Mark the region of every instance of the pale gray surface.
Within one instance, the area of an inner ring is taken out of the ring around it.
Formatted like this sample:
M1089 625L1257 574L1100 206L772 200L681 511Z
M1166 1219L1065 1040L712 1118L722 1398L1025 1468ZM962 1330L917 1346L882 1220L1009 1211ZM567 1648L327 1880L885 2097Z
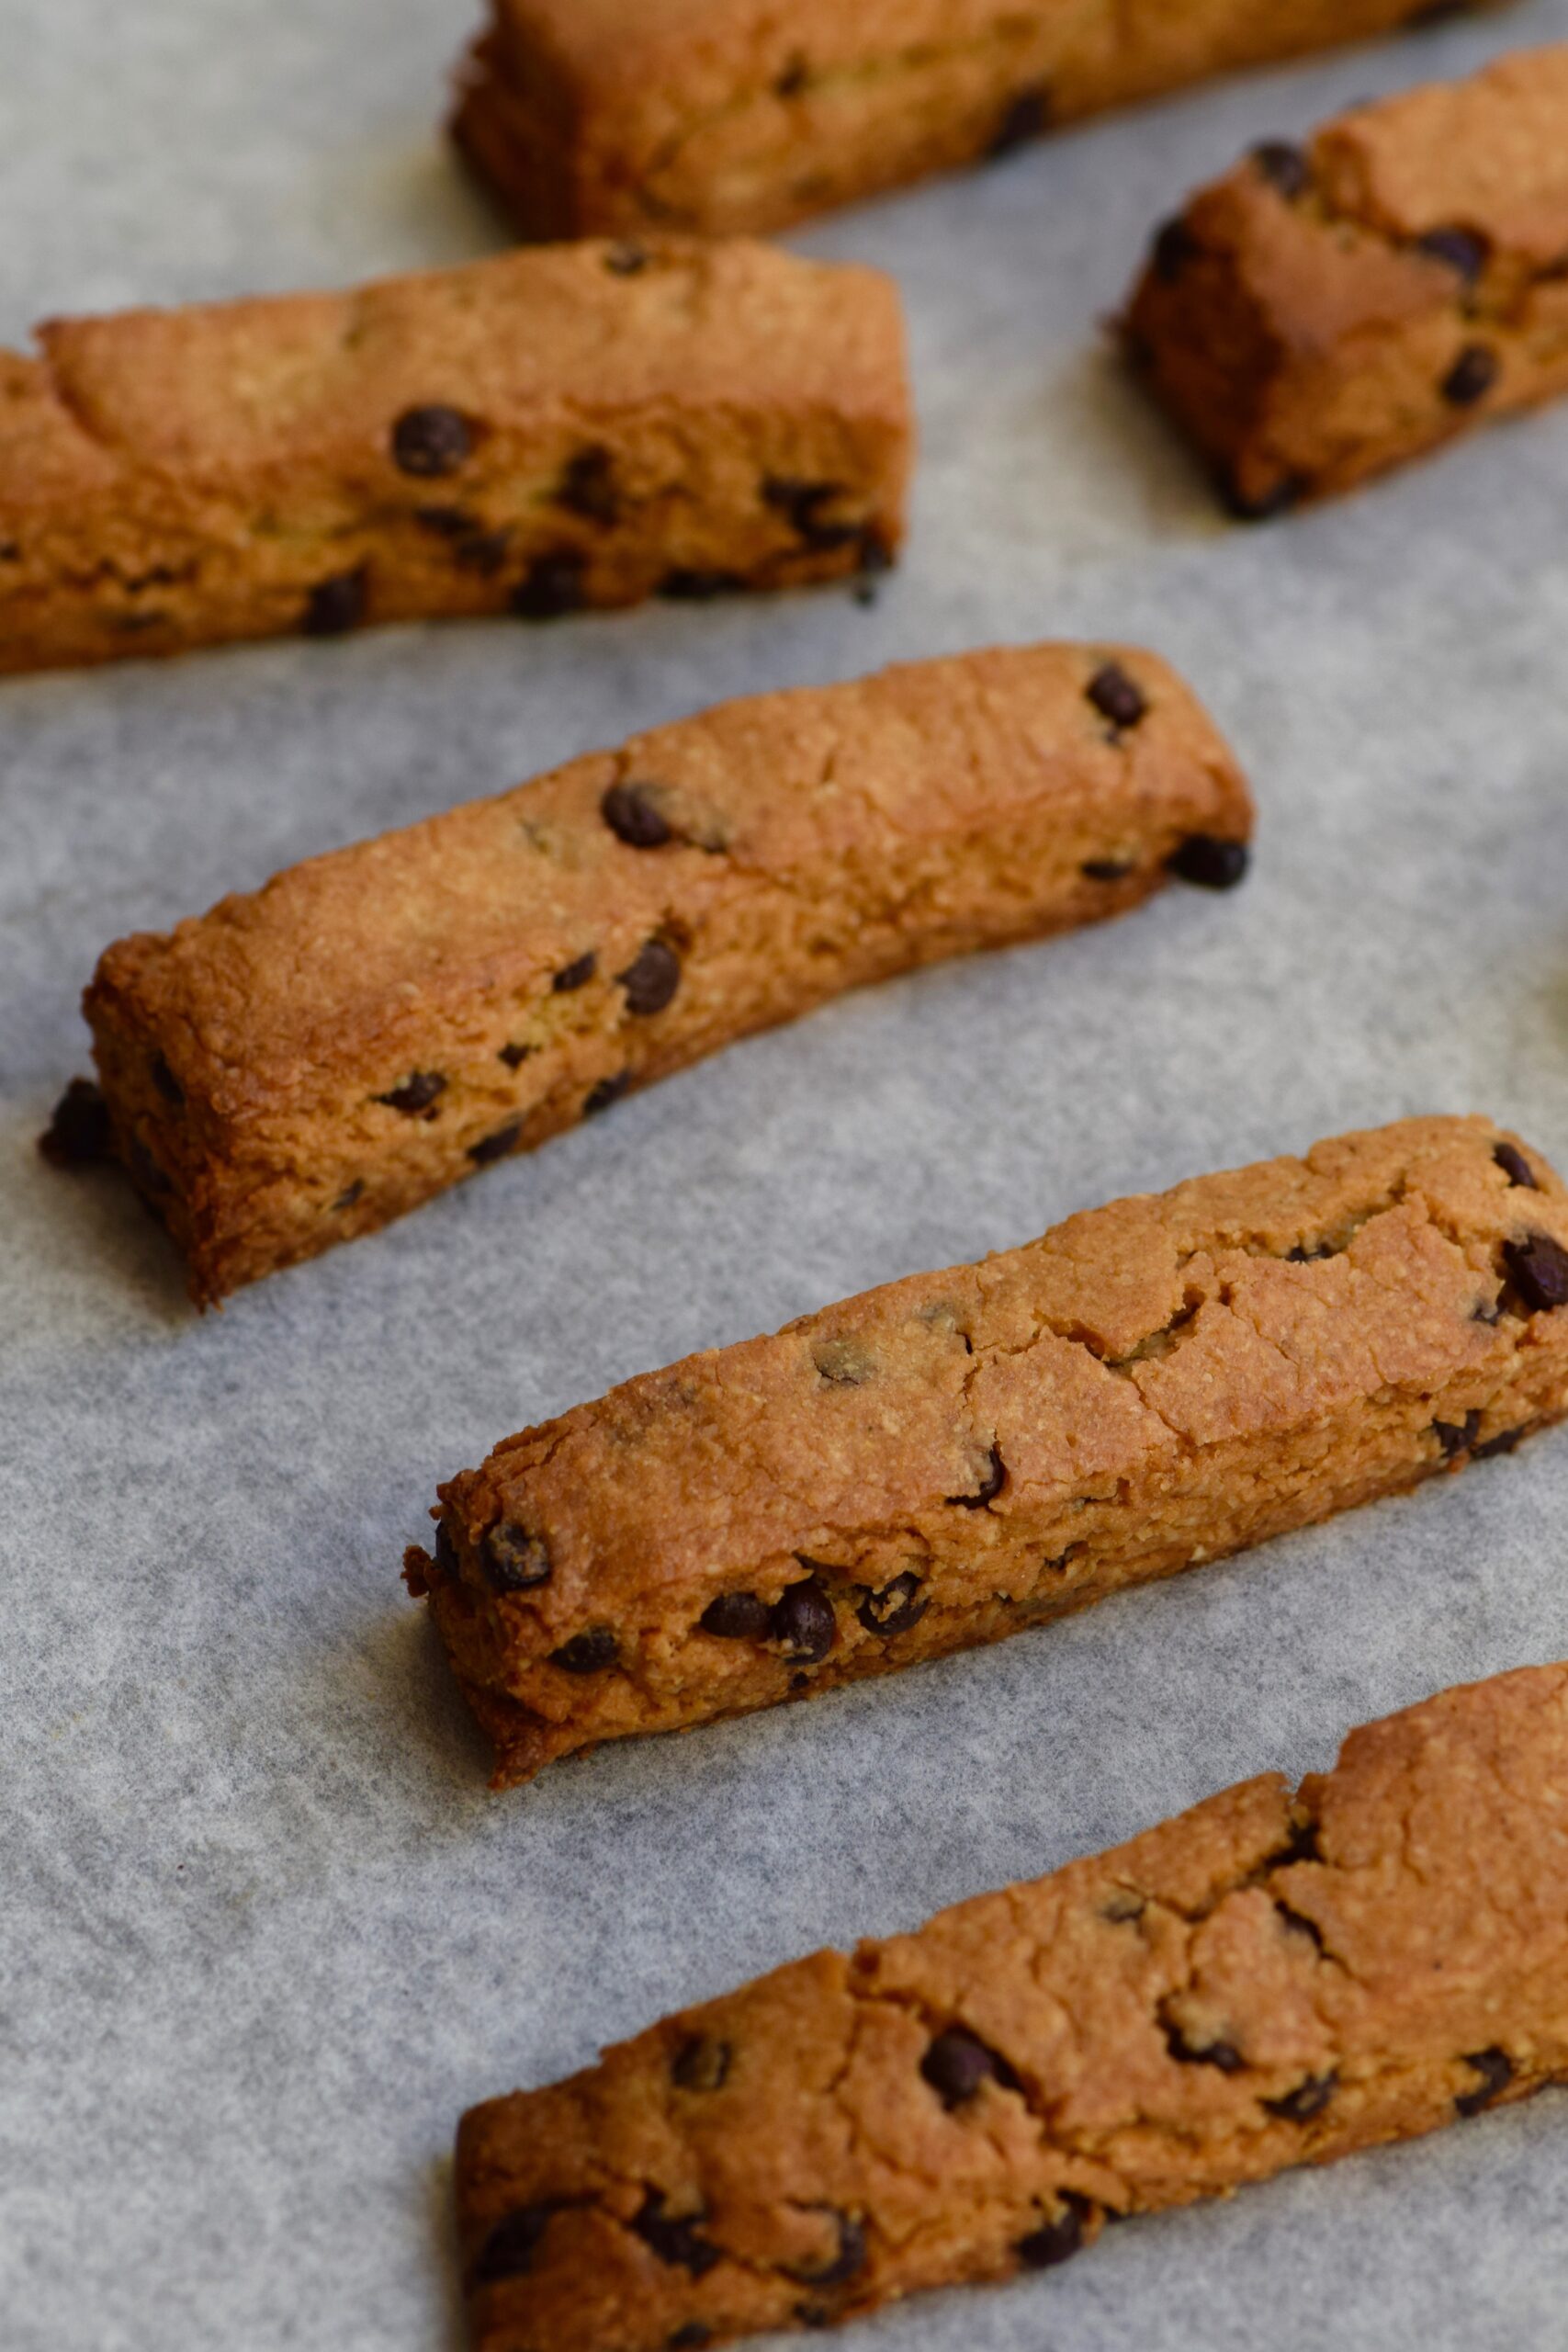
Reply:
M1219 528L1188 468L1100 355L1095 322L1121 295L1152 220L1252 138L1526 39L1568 34L1568 0L1539 0L1506 16L1194 97L831 224L801 242L896 268L912 306L927 445L910 564L871 613L840 594L572 624L417 630L0 686L0 1511L9 1570L2 1727L8 1849L0 1883L0 2335L12 2352L443 2352L455 2342L446 2158L465 2103L585 2063L600 2042L818 1942L913 1924L941 1904L1096 1848L1258 1768L1322 1766L1345 1727L1452 1680L1563 1654L1564 1441L987 1655L696 1739L620 1750L501 1803L396 1570L436 1481L511 1430L696 1345L737 1338L877 1280L1024 1238L1071 1208L1413 1110L1489 1108L1568 1162L1566 411L1494 435L1352 503L1258 535ZM1049 633L1142 637L1191 671L1256 774L1264 825L1256 882L1229 901L1182 892L1117 929L892 986L721 1059L373 1239L196 1320L160 1237L108 1180L51 1177L31 1148L60 1081L85 1061L76 991L111 935L182 915L301 854L457 801L730 691L852 673L888 658ZM482 251L498 233L429 131L468 11L430 1L0 0L0 336L52 310L289 286ZM1559 2095L1425 2144L1124 2232L1071 2269L998 2294L933 2298L863 2331L890 2351L1562 2352L1568 2222L1568 2104Z

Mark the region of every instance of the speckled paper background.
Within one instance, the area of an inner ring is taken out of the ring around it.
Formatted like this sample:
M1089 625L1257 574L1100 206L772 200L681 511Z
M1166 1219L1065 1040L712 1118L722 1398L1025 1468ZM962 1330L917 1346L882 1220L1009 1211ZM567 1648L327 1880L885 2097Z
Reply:
M1100 1847L1255 1770L1324 1766L1346 1727L1457 1679L1567 1654L1568 1437L992 1653L690 1740L621 1748L501 1802L397 1567L441 1476L615 1380L897 1274L1022 1240L1073 1208L1415 1110L1487 1108L1568 1162L1568 410L1495 433L1352 502L1260 533L1228 529L1096 339L1156 218L1257 135L1294 131L1342 102L1568 31L1568 0L1534 6L1188 98L815 229L805 246L891 266L908 295L926 442L910 561L870 612L841 593L570 623L427 628L0 684L0 2338L11 2352L457 2352L447 2152L466 2103L582 2065L600 2043L818 1943L913 1925L942 1904ZM1250 764L1263 811L1256 880L1230 900L1179 891L1121 927L888 986L705 1067L403 1224L197 1319L161 1237L107 1176L51 1176L32 1148L58 1087L85 1058L76 995L108 938L186 914L301 855L454 803L719 696L995 639L1077 633L1148 639L1190 672ZM319 284L485 252L501 233L432 132L468 8L434 0L0 0L0 337L49 311ZM1424 2143L1122 2232L1069 2269L1003 2291L933 2298L863 2327L855 2343L921 2352L1560 2352L1568 2338L1568 2099L1559 2093Z

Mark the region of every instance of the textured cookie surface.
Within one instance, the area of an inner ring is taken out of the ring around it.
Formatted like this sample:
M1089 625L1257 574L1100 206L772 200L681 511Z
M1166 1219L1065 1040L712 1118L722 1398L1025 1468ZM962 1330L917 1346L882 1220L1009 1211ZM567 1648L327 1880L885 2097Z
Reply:
M765 2328L822 2326L925 2287L995 2278L1059 2264L1115 2219L1188 2203L1285 2170L1430 2131L1568 2075L1568 1668L1558 1664L1452 1691L1350 1735L1336 1769L1292 1790L1276 1774L1239 1785L1112 1851L943 1913L917 1933L814 1957L656 2026L569 2082L472 2109L458 2132L457 2196L473 2340L479 2352L664 2352Z
M864 682L741 700L580 760L515 791L299 866L163 936L137 935L107 951L85 1001L120 1157L188 1256L194 1294L203 1301L371 1227L742 1035L795 1016L845 989L923 963L1116 914L1139 903L1178 869L1209 883L1237 879L1252 820L1247 787L1227 749L1184 684L1151 654L1047 645L903 666Z
M1512 1447L1568 1406L1568 1197L1545 1163L1483 1119L1408 1122L1074 1216L1029 1248L868 1293L761 1340L690 1359L501 1444L483 1466L443 1487L436 1557L412 1555L411 1582L429 1594L460 1681L496 1746L498 1782L525 1780L550 1759L610 1737L683 1727L788 1701L1025 1630L1126 1587L1174 1573Z
M561 246L332 293L55 322L39 330L39 357L0 355L0 671L82 662L292 631L331 636L367 621L506 612L531 618L649 596L800 583L887 561L900 543L912 439L900 308L892 282L873 270L808 263L760 245L653 237L635 244Z
M848 7L825 0L643 0L630 12L617 0L492 0L491 22L461 73L455 133L528 235L555 236L670 225L711 232L762 231L931 173L1001 153L1058 124L1224 71L1384 33L1431 16L1423 0L874 0Z
M1428 86L1352 111L1324 127L1302 148L1269 141L1162 229L1126 320L1131 355L1156 395L1214 469L1228 503L1246 515L1269 514L1303 499L1339 492L1486 422L1568 393L1568 46L1508 55L1466 83Z

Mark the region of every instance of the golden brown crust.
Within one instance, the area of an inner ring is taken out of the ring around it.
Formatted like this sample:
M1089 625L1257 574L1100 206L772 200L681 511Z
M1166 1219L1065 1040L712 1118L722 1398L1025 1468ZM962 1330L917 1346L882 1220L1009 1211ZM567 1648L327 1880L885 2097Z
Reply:
M1246 785L1225 746L1184 684L1151 654L1046 645L898 667L864 682L738 701L576 762L515 791L303 865L167 933L121 940L102 957L85 1004L121 1155L189 1258L193 1293L202 1302L388 1221L510 1151L529 1148L624 1092L856 985L921 964L1126 911L1159 887L1183 842L1217 835L1238 863L1253 820Z
M1568 392L1568 45L1506 56L1466 83L1428 86L1355 110L1323 127L1303 150L1270 143L1197 196L1160 233L1126 318L1130 350L1154 392L1214 468L1228 502L1244 514L1267 514L1301 500L1337 492L1491 420Z
M1483 1119L1407 1122L1075 1216L1028 1249L871 1292L761 1340L689 1359L502 1444L483 1466L444 1486L436 1558L412 1555L412 1583L428 1593L460 1681L496 1743L498 1785L604 1739L679 1728L783 1702L1030 1629L1125 1587L1172 1574L1505 1449L1568 1408L1568 1196L1544 1163Z
M1051 127L1225 71L1381 34L1430 15L1423 0L864 0L851 9L825 0L645 0L630 17L619 0L492 0L491 24L460 69L454 133L528 236L637 232L652 223L717 232L772 231L819 210L1003 151Z
M656 235L634 246L569 245L326 293L46 323L39 360L0 355L0 673L299 630L328 635L363 621L516 611L525 618L669 593L802 584L889 559L900 544L912 439L901 312L893 284L874 270L808 263L744 241L710 244Z
M660 2352L768 2328L844 2320L917 2290L1051 2266L1094 2240L1106 2220L1185 2204L1285 2170L1422 2133L1568 2075L1568 1667L1557 1664L1454 1690L1350 1735L1336 1769L1292 1792L1277 1774L1237 1786L1113 1851L945 1912L917 1933L811 1958L654 2027L570 2081L474 2109L457 2135L457 2201L475 2352Z

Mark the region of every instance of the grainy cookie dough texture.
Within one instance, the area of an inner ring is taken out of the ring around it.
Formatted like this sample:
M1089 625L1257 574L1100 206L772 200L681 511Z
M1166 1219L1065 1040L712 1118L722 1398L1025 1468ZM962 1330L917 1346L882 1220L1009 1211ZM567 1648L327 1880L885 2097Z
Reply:
M1336 1769L1292 1790L1279 1774L1240 1784L1115 1850L947 1911L917 1933L807 1959L655 2027L567 2083L474 2109L458 2132L457 2193L473 2337L481 2352L665 2352L763 2328L825 2325L925 2287L989 2279L1057 2264L1091 2241L1107 2221L1190 2202L1285 2170L1414 2136L1536 2091L1568 2070L1568 1668L1558 1664L1454 1690L1350 1735Z
M1468 82L1427 87L1353 110L1325 126L1303 147L1269 141L1162 228L1127 318L1129 349L1154 392L1213 467L1229 504L1247 516L1264 516L1304 499L1339 492L1481 424L1568 392L1568 45L1508 55Z
M548 237L666 224L710 232L762 231L942 169L1005 152L1057 124L1232 69L1384 33L1431 17L1429 0L645 0L629 13L621 0L492 0L491 25L464 62L454 129L459 143L502 197L525 235Z
M1325 1142L1311 1151L1076 1216L1029 1248L874 1291L761 1340L689 1359L513 1439L442 1489L436 1558L410 1555L411 1585L427 1591L466 1696L495 1743L497 1784L523 1781L552 1759L605 1739L735 1715L996 1639L1513 1447L1568 1406L1568 1194L1543 1162L1485 1121L1438 1117Z
M1126 911L1176 873L1213 885L1239 878L1253 812L1241 772L1188 689L1151 654L1046 645L899 667L865 682L741 700L576 762L515 791L295 868L164 935L137 935L107 951L85 1001L116 1145L139 1188L187 1255L194 1295L205 1304L266 1272L383 1224L436 1193L745 1034L795 1016L847 988L938 959Z
M648 597L799 584L889 562L901 541L912 435L900 303L891 280L870 269L808 263L751 243L708 243L661 237L528 253L329 293L53 322L39 329L38 357L0 353L0 672L107 660L293 631L332 636L367 622L513 611L527 619Z

